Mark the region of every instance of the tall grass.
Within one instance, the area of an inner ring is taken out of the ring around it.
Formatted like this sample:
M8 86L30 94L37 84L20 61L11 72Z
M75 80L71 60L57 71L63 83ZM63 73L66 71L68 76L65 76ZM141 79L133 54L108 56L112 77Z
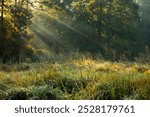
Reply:
M12 64L7 65L1 64L0 71L0 99L83 99L100 100L104 100L137 99L150 99L150 64L126 63L119 63L115 62L105 61L97 57L93 58L90 54L82 55L79 53L75 54L65 55L61 54L55 55L50 55L54 57L48 57L48 61L42 61L31 63Z

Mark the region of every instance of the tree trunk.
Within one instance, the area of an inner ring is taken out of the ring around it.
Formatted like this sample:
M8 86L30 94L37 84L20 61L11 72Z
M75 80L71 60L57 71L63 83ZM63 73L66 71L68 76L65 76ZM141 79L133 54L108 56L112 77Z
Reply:
M2 0L1 3L1 33L3 31L4 25L4 0Z

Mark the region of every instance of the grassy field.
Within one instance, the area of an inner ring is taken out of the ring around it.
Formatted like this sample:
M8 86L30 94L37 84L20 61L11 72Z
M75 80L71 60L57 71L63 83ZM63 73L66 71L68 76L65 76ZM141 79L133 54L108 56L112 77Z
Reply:
M67 60L65 61L41 62L35 63L24 63L12 65L8 65L0 64L0 99L37 99L46 100L57 99L72 100L76 99L81 100L117 100L124 99L122 100L134 99L138 100L139 99L150 99L150 65L146 64L142 65L141 64L126 62L127 63L117 62L111 62L97 59L93 59L86 57L82 57L80 58Z

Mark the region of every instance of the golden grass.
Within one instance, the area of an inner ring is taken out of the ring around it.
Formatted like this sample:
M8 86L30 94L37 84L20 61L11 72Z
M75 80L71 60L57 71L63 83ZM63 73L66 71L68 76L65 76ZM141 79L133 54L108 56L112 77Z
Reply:
M49 86L44 89L44 92L52 90L57 89L61 92L62 97L59 99L150 99L150 65L139 65L136 63L119 63L104 61L88 59L78 59L80 60L75 60L62 63L35 63L29 64L29 69L25 70L12 69L12 71L6 71L1 69L0 74L0 84L6 85L9 89L2 91L1 95L4 95L2 99L6 99L4 94L11 89L26 89L27 93L31 94L35 92L32 92L30 87L37 87L36 91L38 92L38 87L45 86ZM32 99L33 97L29 95L28 99ZM37 100L39 94L37 93Z

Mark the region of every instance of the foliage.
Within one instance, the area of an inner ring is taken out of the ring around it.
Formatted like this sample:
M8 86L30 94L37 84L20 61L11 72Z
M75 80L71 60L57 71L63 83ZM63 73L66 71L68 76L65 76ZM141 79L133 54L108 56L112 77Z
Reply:
M11 60L18 61L23 58L32 56L31 55L35 52L31 44L33 36L30 30L34 29L28 26L31 24L31 18L33 17L32 12L37 10L37 12L42 11L41 16L39 19L35 18L33 19L36 20L46 19L45 21L43 20L41 24L46 24L47 28L46 30L46 34L41 34L42 32L39 35L44 41L49 42L50 49L57 48L56 46L63 48L60 41L58 45L56 40L50 41L51 38L49 34L47 36L47 32L50 33L52 32L50 27L52 27L51 22L58 27L60 32L59 37L52 35L57 40L63 36L70 45L66 50L70 50L72 48L79 49L79 51L88 51L94 53L101 53L106 59L113 60L117 60L121 58L127 58L130 60L135 60L133 59L139 55L137 54L144 52L144 47L149 45L149 31L148 33L149 25L149 16L148 18L149 7L145 4L150 3L146 0L136 2L137 0L80 0L51 0L31 1L23 0L25 1L11 1L9 0L5 2L3 14L4 14L0 24L1 29L0 50L0 55L4 62ZM41 30L39 25L38 31L42 31ZM47 11L48 15L44 13ZM141 6L140 2L143 4ZM38 21L34 23L39 23ZM49 17L51 17L52 21ZM54 23L57 22L57 24ZM52 46L55 45L55 47Z
M6 2L5 0L5 5L2 7L4 7L4 11L2 11L4 15L2 18L3 19L0 23L1 34L0 35L0 57L4 58L3 59L3 62L7 62L10 60L16 62L14 61L19 61L20 57L20 56L22 53L26 54L31 52L28 52L28 47L30 44L33 36L32 35L28 27L31 21L30 20L32 17L32 15L30 11L22 6L18 4L17 6L14 2L11 2L8 0ZM28 56L30 56L29 54Z
M79 22L83 24L85 24L93 28L91 29L95 30L97 36L93 37L92 41L96 41L96 43L99 43L99 50L103 55L105 58L110 59L119 59L121 55L122 56L126 56L130 59L134 59L135 56L144 49L144 40L140 34L142 33L140 27L140 20L141 18L139 12L139 6L132 0L125 0L127 1L121 0L72 0L60 2L58 0L57 2L52 0L52 2L49 1L49 7L55 6L57 5L68 14L72 17L74 23L78 23ZM91 45L87 43L88 45L85 46L91 46Z
M150 40L149 38L150 34L149 36L150 32L149 30L150 26L150 16L149 15L150 11L149 7L150 9L150 1L148 0L140 0L141 5L140 6L141 21L141 23L140 28L141 26L140 30L141 28L143 38L146 46L150 47Z

